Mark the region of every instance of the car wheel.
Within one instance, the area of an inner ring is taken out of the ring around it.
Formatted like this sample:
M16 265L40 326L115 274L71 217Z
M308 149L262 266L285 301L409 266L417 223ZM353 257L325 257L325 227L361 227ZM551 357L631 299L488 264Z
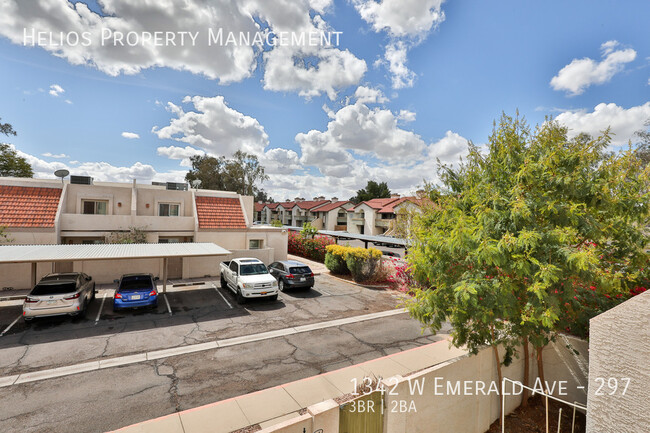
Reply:
M313 285L305 287L306 290L310 290L313 289Z
M227 287L227 283L223 276L221 276L221 281L220 279L221 287L222 289L226 289Z
M30 323L33 321L33 317L24 317L25 322Z
M278 300L278 295L277 294L270 297L269 298L271 302L274 302Z
M285 288L284 281L281 279L280 278L278 285L279 283L278 289L279 287L279 291L284 292Z
M246 298L242 295L241 291L238 287L236 296L237 302L239 305L243 304L246 302Z
M96 298L95 285L96 284L93 284L92 293L91 300L94 300Z
M87 310L88 300L84 301L83 308L78 312L77 317L80 318L85 318L86 312Z

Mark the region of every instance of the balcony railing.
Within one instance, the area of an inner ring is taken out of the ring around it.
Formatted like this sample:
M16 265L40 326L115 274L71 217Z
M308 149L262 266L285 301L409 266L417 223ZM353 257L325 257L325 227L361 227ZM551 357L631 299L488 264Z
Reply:
M108 231L125 230L131 227L137 227L149 231L194 231L194 217L188 217L134 216L128 215L97 215L75 214L62 214L60 222L60 230L65 231Z

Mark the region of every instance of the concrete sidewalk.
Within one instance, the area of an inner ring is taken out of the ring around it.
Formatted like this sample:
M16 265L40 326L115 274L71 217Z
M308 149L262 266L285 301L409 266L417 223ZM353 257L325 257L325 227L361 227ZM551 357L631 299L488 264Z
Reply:
M353 378L360 384L364 377L378 377L387 378L397 375L406 376L412 373L450 360L467 354L466 350L450 347L448 339L434 343L308 378L271 388L158 418L116 430L123 433L228 433L238 429L257 424L262 428L269 427L288 419L300 416L300 411L309 406L354 392Z
M288 260L293 260L301 262L309 266L315 275L325 274L329 274L331 272L327 268L323 263L318 262L299 256L288 254L287 257Z

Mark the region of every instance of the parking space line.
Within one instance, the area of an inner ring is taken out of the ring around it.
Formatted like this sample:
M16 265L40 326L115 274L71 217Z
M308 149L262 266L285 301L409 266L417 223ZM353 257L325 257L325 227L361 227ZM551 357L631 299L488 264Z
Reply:
M42 370L10 376L0 377L0 388L48 379L67 376L84 372L116 367L163 358L210 350L285 336L334 327L387 317L403 314L408 312L402 308L323 322L300 326L286 328L255 334L251 334L243 336L188 345L124 356Z
M163 294L163 296L165 300L168 310L170 317L172 314L172 313L169 301L168 300L166 294Z
M220 291L218 289L214 283L212 283L212 286L215 290L221 297L231 310L233 307Z
M330 296L332 296L332 294L328 292L323 289L319 288L318 291L320 291L320 292Z
M105 292L102 298L101 305L100 303L100 308L97 314L95 322L95 324L96 326L100 318L101 312L102 312L104 303L106 298L107 292Z
M0 337L4 336L17 322L22 316L23 315L19 315L11 324L6 327L2 333L0 333Z

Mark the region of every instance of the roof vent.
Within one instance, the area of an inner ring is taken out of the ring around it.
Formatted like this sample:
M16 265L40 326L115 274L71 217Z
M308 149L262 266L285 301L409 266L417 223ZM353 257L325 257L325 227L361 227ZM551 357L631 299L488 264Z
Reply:
M70 183L73 184L92 185L93 183L93 178L89 176L81 176L71 175L70 178Z

